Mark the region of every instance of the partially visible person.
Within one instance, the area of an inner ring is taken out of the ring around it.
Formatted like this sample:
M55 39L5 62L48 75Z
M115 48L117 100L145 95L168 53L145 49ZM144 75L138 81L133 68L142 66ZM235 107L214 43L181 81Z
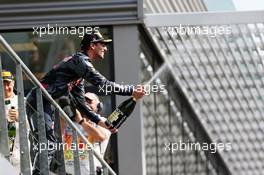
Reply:
M101 137L97 137L97 135L92 133L88 131L88 140L92 143L93 143L95 150L96 151L102 155L102 157L104 157L107 146L108 145L111 134L111 132L108 132L110 131L106 129L93 123L94 125L101 134L102 135ZM95 112L99 113L102 112L103 105L102 104L99 99L99 98L96 94L87 92L85 95L85 98L89 107ZM102 170L103 169L101 164L98 159L94 157L95 164L95 168L97 175L101 175L103 173ZM101 120L106 120L106 118L101 117Z
M18 98L14 91L15 80L14 77L10 71L4 70L3 69L2 74L4 89L4 94L5 108L8 125L9 144L10 148L10 161L13 166L18 170L20 171L20 153L19 132L19 126L18 122L19 118L18 107Z
M75 122L76 124L89 141L89 142L93 144L95 151L96 151L102 155L103 158L111 133L110 131L102 127L97 125L93 122L89 120L82 116L80 112L77 110L75 114ZM70 127L66 127L65 129L64 138L66 144L68 145L65 150L65 155L66 169L67 173L75 174L74 173L73 154L73 150L68 146L72 145L72 133ZM80 138L78 138L78 145L80 157L81 174L90 174L89 159L88 149L85 149L86 146ZM90 93L89 92L85 94L86 105L93 111L97 113L101 112L102 110L102 104L96 94ZM102 166L100 162L94 156L94 162L96 173L97 175L101 175L102 173ZM103 121L106 119L102 117L101 116L101 120ZM70 111L65 112L68 113L68 112Z

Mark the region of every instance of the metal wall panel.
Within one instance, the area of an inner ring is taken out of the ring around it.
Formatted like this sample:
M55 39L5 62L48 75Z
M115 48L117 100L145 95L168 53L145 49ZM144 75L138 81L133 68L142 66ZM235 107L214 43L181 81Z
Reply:
M90 1L61 2L43 3L35 3L13 4L6 4L0 5L0 30L23 29L28 29L34 26L46 26L47 24L51 24L61 26L75 26L98 25L128 24L140 23L138 22L142 20L143 16L143 12L142 5L139 0L114 0L110 1L98 0L94 0Z

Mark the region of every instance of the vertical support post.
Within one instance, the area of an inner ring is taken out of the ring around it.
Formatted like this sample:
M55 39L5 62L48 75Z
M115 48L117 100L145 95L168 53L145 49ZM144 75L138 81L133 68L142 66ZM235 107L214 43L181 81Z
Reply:
M103 166L103 175L109 175L109 171L108 171L107 167Z
M46 134L45 121L44 117L43 101L42 96L42 92L40 88L37 88L36 94L37 98L37 102L38 120L38 136L39 152L39 156L37 161L39 164L40 172L44 174L45 175L49 174L48 157L48 149ZM45 146L43 150L41 149L44 144Z
M157 149L159 149L158 134L158 126L157 121L158 120L154 119L155 134L155 146L156 160L156 174L159 175L159 150Z
M94 159L94 155L93 150L89 149L88 151L89 155L88 154L89 158L89 161L90 175L95 175L95 170Z
M0 152L8 161L10 157L9 144L7 124L6 114L5 107L4 96L3 85L2 70L1 55L0 58L0 92L0 121L1 119L0 126Z
M60 119L60 114L57 108L55 111L55 116L54 127L55 135L58 141L59 145L58 150L56 150L54 159L55 158L56 159L55 166L58 166L57 172L59 175L63 175L66 174L65 166L64 155L63 148L63 144L60 143L64 142L62 140L61 128Z
M137 13L139 21L142 21L143 23L144 15L144 8L143 5L144 7L143 2L142 0L137 0Z
M30 175L31 173L30 162L31 162L30 158L29 149L29 142L28 133L29 133L26 116L25 108L25 104L24 91L23 82L22 69L21 64L17 63L16 66L16 77L17 89L18 103L19 123L19 130L20 150L20 165L21 173L25 175Z
M206 164L205 162L206 166L206 175L209 175L210 173L209 169L209 165L208 154L206 152Z
M77 134L76 129L75 131L72 127L72 142L76 145L76 149L73 150L74 154L74 174L77 175L81 175L80 167L79 152L78 141L77 136L78 138Z
M119 129L118 136L118 154L119 174L133 175L138 174L146 174L145 155L145 149L143 129L143 121L141 111L142 101L139 101L135 109L124 125ZM114 51L115 77L115 81L121 83L132 84L136 85L140 83L140 79L139 74L140 70L139 47L139 36L138 29L137 25L124 25L120 26L113 26ZM119 96L116 96L116 104L119 104L125 99ZM131 162L133 162L133 166L131 166Z
M195 165L196 163L195 168L195 173L198 174L199 172L199 154L198 150L195 150ZM197 128L198 130L197 126L195 126L194 131L194 137L197 138Z
M168 104L168 109L169 123L169 129L170 137L172 137L172 113L170 103L170 99L166 102L168 103L167 106ZM170 153L170 169L171 173L169 174L173 175L173 154L171 150Z
M154 120L155 134L155 138L156 154L156 173L157 175L161 174L159 173L160 169L159 171L160 168L159 165L160 167L159 160L159 143L158 130L158 126L157 117L158 119L157 110L157 97L156 93L153 94L154 100L154 109L153 109L155 114L154 116Z

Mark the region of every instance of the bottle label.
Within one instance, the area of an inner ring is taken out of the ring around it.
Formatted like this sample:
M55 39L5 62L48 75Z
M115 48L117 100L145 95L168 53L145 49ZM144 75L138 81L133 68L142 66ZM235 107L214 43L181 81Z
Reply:
M9 145L10 155L12 155L14 147L15 137L9 137Z
M127 117L125 114L124 116L118 123L115 127L118 128L121 126L126 119Z
M10 155L12 155L14 147L15 138L16 134L16 126L14 122L9 122L8 125L8 129L9 143L10 151Z
M117 108L108 118L108 120L112 123L118 119L119 117L117 116L122 115L123 115L123 112Z

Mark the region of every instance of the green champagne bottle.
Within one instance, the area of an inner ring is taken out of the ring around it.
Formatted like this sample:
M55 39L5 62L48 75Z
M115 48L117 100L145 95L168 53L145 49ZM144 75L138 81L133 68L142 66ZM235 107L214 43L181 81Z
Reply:
M14 138L16 135L16 126L15 122L9 122L8 125L8 135L10 138Z
M9 139L10 153L12 154L14 146L14 143L16 135L16 123L14 122L8 122L8 135ZM12 105L11 109L15 109L14 105L13 107Z
M136 100L132 97L123 102L111 113L107 119L107 122L112 126L110 127L118 129L120 127L133 111L136 105Z
M16 135L16 126L15 122L9 122L8 125L8 130L9 144L10 152L11 156L14 148L14 144Z

